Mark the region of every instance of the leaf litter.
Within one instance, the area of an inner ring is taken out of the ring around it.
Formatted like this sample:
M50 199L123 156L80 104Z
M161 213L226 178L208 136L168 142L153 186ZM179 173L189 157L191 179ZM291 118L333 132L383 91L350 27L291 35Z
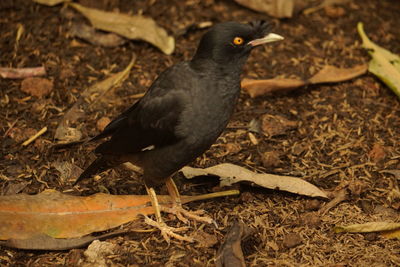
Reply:
M128 77L130 70L133 66L137 56L134 55L131 61L126 68L122 71L112 75L106 79L91 86L86 89L81 95L74 105L65 113L58 126L55 132L55 139L65 142L71 142L78 141L82 138L82 134L79 129L75 127L71 127L72 125L77 124L78 120L84 116L85 112L87 112L90 106L91 105L100 99L110 90L124 81Z
M248 140L247 135L233 128L227 130L218 142L234 142L240 144L242 152L220 158L213 157L225 146L217 147L196 162L196 166L208 166L222 161L239 162L255 168L259 167L259 156L254 149L277 148L283 152L283 169L273 171L289 173L302 177L303 173L317 185L331 190L337 182L362 180L370 185L361 196L350 195L351 199L326 213L318 227L309 227L298 222L299 215L303 215L304 198L271 192L259 194L259 190L250 190L247 199L241 197L239 201L218 201L207 203L223 230L206 229L221 240L231 216L240 216L244 222L257 228L257 233L253 235L244 252L246 262L249 266L278 265L338 265L350 262L355 265L378 264L398 266L399 262L397 241L382 239L370 240L359 234L331 235L332 224L355 223L372 220L359 204L360 198L395 208L396 203L386 198L394 180L392 176L379 174L381 169L398 169L398 129L394 126L398 124L398 104L384 85L369 75L348 83L314 87L307 91L269 98L250 99L245 95L241 95L244 105L238 106L241 117L235 116L232 125L244 128L248 121L258 115L253 110L261 109L285 115L294 114L301 123L297 129L282 136L266 140L256 135L259 143L256 148ZM371 32L371 37L383 37L382 42L394 48L398 29L391 27L397 20L379 22L376 18L391 18L398 8L382 1L367 1L361 5L354 2L346 18L329 20L321 11L307 17L299 16L293 21L280 22L279 26L294 37L283 46L279 46L279 56L248 66L248 71L262 75L267 71L286 73L295 73L300 77L307 67L322 66L321 62L342 66L368 60L361 51L353 31L359 17L370 17L370 27L378 31ZM208 262L215 254L215 248L203 249L188 245L183 248L179 245L167 247L159 243L156 235L132 236L113 239L122 246L108 260L113 263L146 265L150 261L157 265L164 265L168 259L182 254L175 263L184 265L196 262ZM0 256L1 264L26 264L49 261L55 264L64 264L74 258L80 260L81 250L74 250L69 253L45 253L37 255L16 250L4 249ZM135 81L147 79L166 65L156 49L138 44L131 49L147 54L140 64L140 71L133 73L129 80ZM70 64L70 58L64 56L77 53L77 48L59 49L61 41L45 51L33 38L30 47L22 37L20 47L35 48L44 57L49 58L51 54ZM388 149L388 156L380 164L363 165L370 160L366 155L374 143L382 141ZM215 6L225 18L235 20L235 16L254 14L240 7L217 2ZM289 250L282 249L281 242L288 232L297 231L305 241L302 245ZM117 183L102 180L100 185L123 194L127 192L127 187L137 190L137 185L122 179ZM156 16L163 6L159 0L155 5L143 12L168 23L175 13L165 9L167 16ZM112 62L116 54L126 52L127 47L116 47L112 56L104 48L96 47L96 54ZM76 55L93 67L97 64L90 52L93 48L87 46L78 48L84 52ZM202 2L192 18L198 18L199 13L203 14L200 20L213 20L213 6L208 6L206 14L200 11L206 5ZM17 100L7 87L16 81L2 81L7 84L3 89L8 94L11 104L13 100L22 102L18 112L31 101ZM178 41L187 49L194 49L193 38L198 34L194 32ZM310 144L300 156L291 152L291 147L301 143ZM43 190L43 186L32 179L28 180L33 182L23 192L37 192ZM38 7L49 19L57 19L57 8L51 9ZM66 79L68 83L83 89L86 83L82 80ZM53 188L65 189L56 178L45 181ZM38 23L49 37L54 36L48 23ZM81 153L65 153L61 158L79 160ZM41 160L28 165L32 168L43 168L48 162ZM27 154L10 152L7 158L13 157L21 161ZM84 64L77 64L75 70L86 77ZM133 92L124 90L127 95L139 93L146 88L135 87ZM295 65L289 64L290 60L295 60L302 67L297 74ZM71 86L66 86L66 92L60 91L62 99L66 99ZM189 15L193 14L181 5L177 10ZM22 63L26 54L20 53L15 60ZM57 34L64 33L62 25L57 23ZM32 5L27 2L20 10L30 10ZM37 123L35 116L25 121L30 124ZM9 125L15 117L2 117ZM26 24L26 33L37 26ZM87 184L82 190L97 190ZM141 8L136 2L127 8ZM95 127L96 117L87 124ZM210 190L210 185L204 185L201 190ZM0 101L4 103L8 101L6 94ZM55 105L63 106L58 100L53 99ZM36 159L40 155L29 149ZM146 64L147 58L156 64ZM180 60L179 56L171 58L172 61ZM38 63L28 60L33 67ZM4 60L11 58L5 52ZM257 56L263 56L259 48ZM64 115L58 111L57 117ZM360 143L352 141L360 138ZM3 48L8 49L5 41ZM42 117L51 120L48 115ZM119 3L126 10L126 5ZM18 120L17 127L21 126Z

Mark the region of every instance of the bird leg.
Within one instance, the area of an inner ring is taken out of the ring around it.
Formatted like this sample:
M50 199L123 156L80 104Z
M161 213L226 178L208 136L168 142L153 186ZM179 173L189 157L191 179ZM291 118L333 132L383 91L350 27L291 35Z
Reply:
M203 210L193 211L192 212L184 209L182 206L181 198L178 190L176 185L171 177L169 177L166 181L166 186L169 193L172 199L172 207L170 208L163 208L166 212L171 213L176 215L178 219L187 224L188 220L187 218L195 220L200 222L209 224L213 222L213 219L209 217L203 216L198 216L204 213L204 211Z
M161 208L158 202L158 200L155 191L152 187L150 188L146 187L147 192L150 197L152 206L154 207L155 211L156 221L155 221L151 219L147 216L145 216L145 222L150 225L159 229L160 230L163 237L167 242L168 243L170 243L170 237L176 238L177 239L183 241L193 242L193 239L189 237L180 235L175 232L177 232L184 231L188 229L185 227L176 228L172 227L166 225L161 216Z

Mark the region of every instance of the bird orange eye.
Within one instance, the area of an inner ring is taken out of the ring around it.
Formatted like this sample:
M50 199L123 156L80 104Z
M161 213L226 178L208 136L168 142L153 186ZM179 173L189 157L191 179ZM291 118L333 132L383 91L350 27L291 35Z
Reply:
M240 37L236 37L233 39L233 43L236 45L242 45L244 43L244 39Z

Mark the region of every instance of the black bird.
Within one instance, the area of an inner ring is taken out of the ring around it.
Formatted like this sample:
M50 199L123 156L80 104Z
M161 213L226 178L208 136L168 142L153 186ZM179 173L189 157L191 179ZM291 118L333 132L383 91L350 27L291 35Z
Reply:
M259 45L284 39L281 36L271 33L269 25L264 22L260 21L248 24L243 24L235 22L227 22L214 25L202 38L194 57L189 61L181 62L167 69L159 75L142 98L110 123L100 134L91 140L94 141L110 136L111 138L98 146L95 150L98 157L81 175L77 181L89 177L125 162L129 162L143 169L143 177L147 191L151 198L155 211L157 222L146 218L147 222L159 228L167 241L171 236L179 239L191 241L190 237L184 237L175 233L178 229L165 225L160 214L160 207L153 187L165 183L173 201L173 207L170 211L175 213L181 220L187 220L183 216L204 222L211 223L211 218L201 217L197 213L184 210L181 205L179 192L171 177L176 172L206 151L215 141L226 127L235 107L240 91L240 76L244 65L252 49Z

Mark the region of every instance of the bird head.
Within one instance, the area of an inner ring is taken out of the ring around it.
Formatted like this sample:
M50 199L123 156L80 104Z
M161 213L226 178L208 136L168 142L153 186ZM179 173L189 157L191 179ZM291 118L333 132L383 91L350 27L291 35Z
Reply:
M256 21L248 24L244 24L236 22L226 22L214 25L202 38L195 55L193 58L194 61L198 59L210 59L220 64L237 64L241 66L243 65L253 48L268 43L283 40L282 36L272 33L270 25L263 21Z

